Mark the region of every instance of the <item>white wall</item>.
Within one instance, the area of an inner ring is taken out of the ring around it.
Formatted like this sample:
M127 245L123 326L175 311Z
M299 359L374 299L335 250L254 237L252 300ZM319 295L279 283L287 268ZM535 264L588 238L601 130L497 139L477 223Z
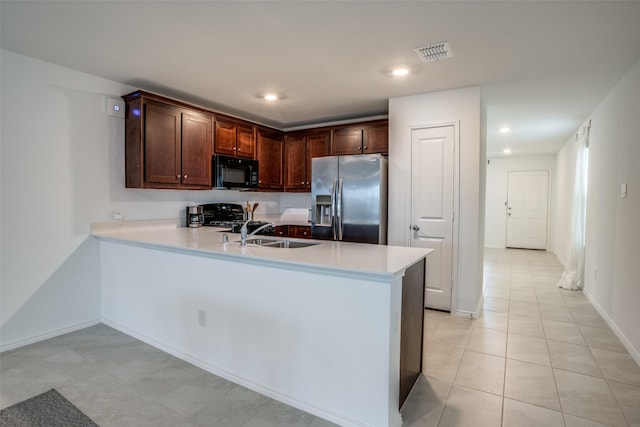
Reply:
M484 195L485 151L481 134L481 103L479 88L466 88L457 90L439 92L389 99L389 218L388 243L396 245L409 245L410 239L409 229L411 205L411 129L438 124L455 124L460 147L458 172L459 188L459 205L457 228L460 237L454 244L454 260L457 255L458 265L454 267L454 298L451 311L462 313L477 313L482 291L482 269L483 261Z
M506 208L505 204L507 200L507 179L509 171L530 171L545 170L549 171L549 212L553 212L554 196L555 155L541 156L503 157L490 158L486 168L486 193L485 228L485 248L506 248ZM551 224L552 214L549 218L547 249L553 250L552 243L553 225Z
M609 93L591 116L592 125L590 134L585 273L585 292L635 349L635 358L640 362L640 318L638 307L640 300L640 270L638 266L640 234L640 67L640 60L630 69ZM626 198L620 198L620 190L623 183L628 185L628 194Z
M124 120L106 115L106 98L119 96L137 89L5 50L1 50L1 226L1 304L0 349L5 349L98 321L100 317L100 288L99 267L95 242L88 238L91 223L109 221L111 212L121 212L126 220L184 218L186 204L219 201L241 202L246 200L261 202L257 214L279 214L282 194L218 190L202 191L143 190L124 189ZM309 207L308 195L286 195L286 207Z
M253 259L216 258L185 253L170 252L114 242L100 241L103 290L103 315L106 323L225 378L276 399L345 426L397 426L401 424L399 411L401 276L386 277L299 267L271 266ZM206 326L198 326L199 309L206 312Z
M110 208L110 160L114 156L113 145L122 142L123 132L119 120L105 115L105 96L118 96L130 89L125 86L2 50L1 54L2 188L1 333L2 347L84 324L99 321L101 316L98 250L95 241L87 239L90 221L103 220Z

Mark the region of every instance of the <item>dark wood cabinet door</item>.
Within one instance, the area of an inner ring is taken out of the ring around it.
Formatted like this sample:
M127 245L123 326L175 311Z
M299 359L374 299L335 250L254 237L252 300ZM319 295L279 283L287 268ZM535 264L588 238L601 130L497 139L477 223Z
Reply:
M311 227L309 226L303 226L289 225L288 227L288 231L289 237L298 238L311 238Z
M249 126L238 125L236 132L236 145L237 149L236 152L237 156L253 159L255 154L255 144L254 131L253 127Z
M211 161L212 151L212 116L193 112L185 112L182 116L182 178L181 182L182 186L202 188L207 188L211 187L211 175L212 165Z
M281 190L284 188L283 177L283 149L284 141L283 134L259 129L257 132L257 138L256 143L259 172L259 188L273 190Z
M216 120L215 123L215 153L233 156L236 156L236 135L237 127L235 123Z
M331 155L345 155L362 154L362 127L355 127L353 128L339 128L333 130L333 140L331 148Z
M379 153L384 154L388 154L388 125L380 125L378 126L365 127L363 130L363 153L368 154Z
M274 227L274 235L278 237L289 237L288 230L289 226L285 225L281 226L278 226Z
M285 140L284 156L285 162L285 179L284 181L285 191L294 190L305 190L307 181L306 176L306 138L302 135L286 135Z
M253 127L219 119L215 120L215 153L219 154L249 158L254 158L255 150L255 143Z
M424 288L425 260L423 259L406 269L402 282L400 357L400 408L402 406L422 371L424 324Z
M312 159L318 157L330 156L330 141L331 135L330 131L323 131L325 132L311 133L307 135L306 148L307 152L306 157L306 180L305 187L307 191L311 191L312 171Z
M148 100L145 104L144 119L144 182L152 184L179 184L181 176L181 113L180 109Z

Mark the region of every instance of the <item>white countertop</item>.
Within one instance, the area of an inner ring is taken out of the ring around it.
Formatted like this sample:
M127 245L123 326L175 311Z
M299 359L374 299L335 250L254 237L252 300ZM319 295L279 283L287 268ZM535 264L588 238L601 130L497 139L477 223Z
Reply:
M223 233L220 229L211 227L189 228L177 226L178 221L135 221L119 223L101 223L92 225L92 235L100 239L108 240L167 250L219 258L228 258L235 261L294 267L327 269L337 272L391 276L401 273L407 268L430 253L429 249L356 243L268 237L273 239L309 242L318 242L319 244L307 247L286 249L263 247L253 245L239 246L240 234L227 233L230 243L222 244Z

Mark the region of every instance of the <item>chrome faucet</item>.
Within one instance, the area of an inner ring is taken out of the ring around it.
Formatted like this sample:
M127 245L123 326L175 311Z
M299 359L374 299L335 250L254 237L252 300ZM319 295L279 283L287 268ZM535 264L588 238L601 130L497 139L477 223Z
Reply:
M268 223L261 226L257 228L250 233L248 234L247 224L252 220L248 220L242 225L240 235L241 233L241 246L246 246L247 244L247 240L250 236L251 237L261 230L270 226L275 226L275 223Z

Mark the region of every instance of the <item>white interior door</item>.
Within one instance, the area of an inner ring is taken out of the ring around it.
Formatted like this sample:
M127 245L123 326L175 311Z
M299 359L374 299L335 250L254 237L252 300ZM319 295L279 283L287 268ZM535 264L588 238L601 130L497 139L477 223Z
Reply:
M434 249L427 258L425 280L425 307L449 311L451 307L454 195L454 125L412 130L412 199L411 246Z
M546 249L547 243L548 191L548 171L509 171L508 176L507 209L507 239L506 246L511 248Z

